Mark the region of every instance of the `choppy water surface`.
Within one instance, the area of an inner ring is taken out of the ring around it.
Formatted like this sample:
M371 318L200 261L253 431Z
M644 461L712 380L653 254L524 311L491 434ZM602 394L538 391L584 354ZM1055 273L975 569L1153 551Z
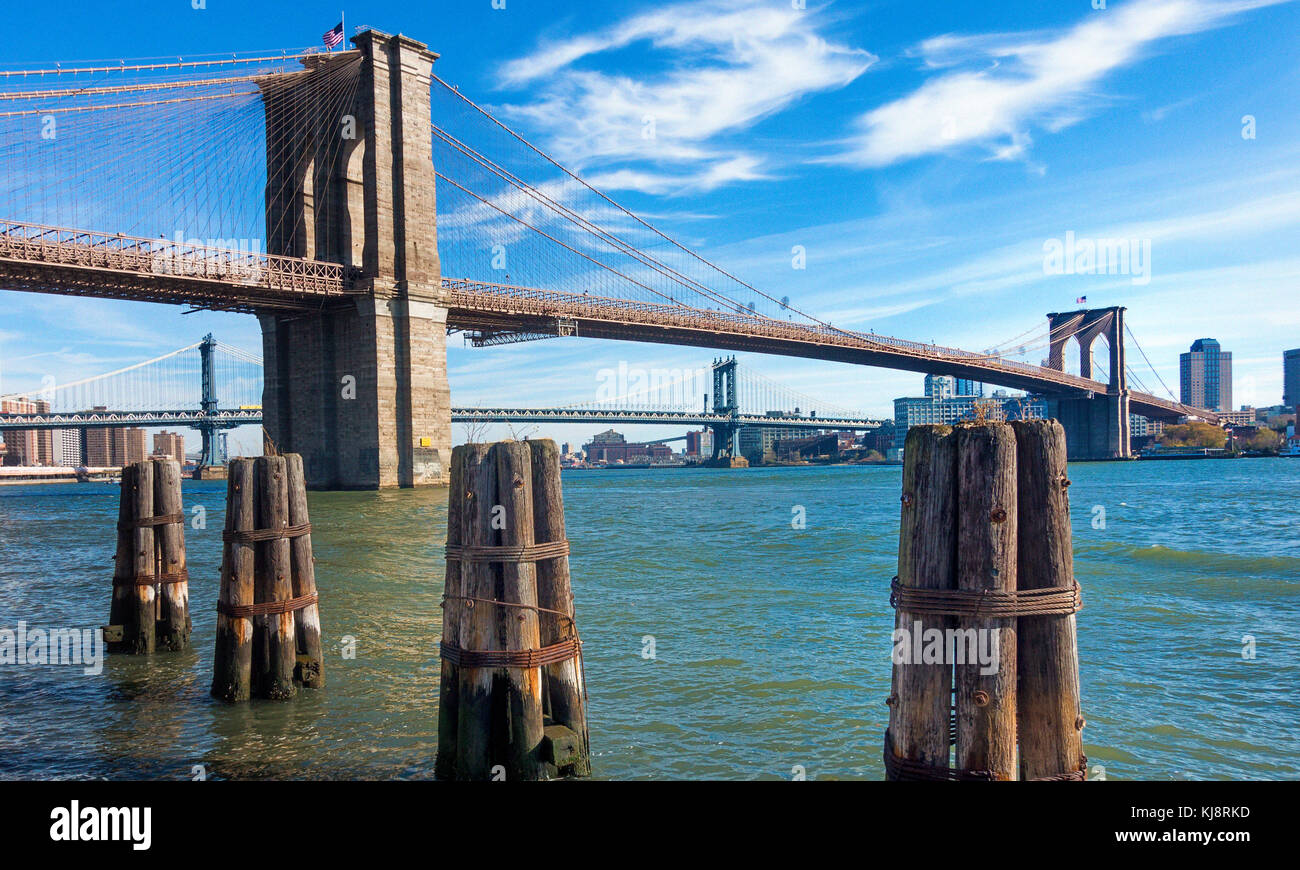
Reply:
M882 778L880 755L890 674L888 584L895 570L900 468L837 468L565 472L564 483L579 623L586 645L591 735L597 775L612 778L787 778L798 764L813 778ZM435 748L445 490L310 494L326 646L328 687L287 702L224 706L209 697L225 484L189 482L185 506L207 508L207 530L187 528L195 632L192 652L144 657L111 656L99 676L71 667L0 666L0 777L189 778L200 764L210 777L421 778L430 776ZM1112 779L1300 777L1300 642L1300 460L1078 464L1071 467L1076 567L1087 605L1079 617L1087 754ZM0 627L96 627L107 621L118 492L111 484L0 486ZM356 638L356 659L339 655L344 636ZM795 505L806 511L807 529L790 527ZM1246 634L1255 637L1256 659L1241 656ZM1105 528L1094 528L1095 505L1105 508ZM656 657L642 657L650 637Z

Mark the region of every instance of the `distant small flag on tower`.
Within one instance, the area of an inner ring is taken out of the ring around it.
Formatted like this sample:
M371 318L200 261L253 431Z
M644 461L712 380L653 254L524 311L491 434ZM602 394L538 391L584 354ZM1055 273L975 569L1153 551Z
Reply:
M1088 301L1086 296L1081 296L1076 299L1076 304L1084 304Z
M344 27L341 20L335 27L328 31L323 36L323 43L328 50L338 46L343 41L344 35Z

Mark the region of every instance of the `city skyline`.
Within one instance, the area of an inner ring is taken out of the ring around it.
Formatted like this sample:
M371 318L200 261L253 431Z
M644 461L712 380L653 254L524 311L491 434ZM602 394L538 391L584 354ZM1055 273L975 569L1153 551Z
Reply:
M1010 5L950 12L942 28L886 2L864 12L836 2L799 11L787 3L737 1L589 8L557 17L521 8L474 8L435 22L431 13L386 3L357 4L348 20L430 34L440 75L490 106L617 198L743 277L839 325L976 350L1004 341L1085 296L1092 307L1120 303L1165 383L1177 389L1178 355L1195 336L1211 333L1238 351L1236 404L1273 405L1283 392L1275 356L1296 343L1297 314L1281 308L1262 320L1251 311L1281 298L1300 271L1289 244L1300 221L1300 170L1294 169L1296 120L1289 111L1300 85L1281 51L1258 51L1243 61L1243 47L1300 21L1294 3L1131 0L1100 10ZM258 327L251 317L131 303L8 294L0 302L0 392L137 359L159 334L214 331L247 348L259 347ZM598 390L597 371L623 363L644 368L680 366L689 356L678 349L576 338L476 350L449 343L449 373L456 405L561 403ZM115 54L154 55L158 43L183 54L312 42L336 14L309 3L293 21L263 19L239 3L107 28ZM911 373L745 355L793 387L884 418L897 397L916 394ZM1053 242L1133 240L1130 275L1048 268ZM24 45L20 64L60 56L102 56L104 31L75 20L62 28L60 46ZM580 116L590 135L576 137L547 118ZM16 9L18 27L40 28L49 12ZM652 112L628 113L630 84ZM617 99L601 104L591 83L607 84ZM726 106L711 98L706 81L725 86ZM965 107L970 100L990 121L980 128ZM236 431L234 442L252 453L258 440ZM1116 48L1102 57L1088 57L1098 39ZM647 113L655 119L653 139L641 139ZM470 51L487 33L493 52ZM582 433L555 427L556 437L578 440ZM1176 180L1164 170L1172 159L1182 167Z

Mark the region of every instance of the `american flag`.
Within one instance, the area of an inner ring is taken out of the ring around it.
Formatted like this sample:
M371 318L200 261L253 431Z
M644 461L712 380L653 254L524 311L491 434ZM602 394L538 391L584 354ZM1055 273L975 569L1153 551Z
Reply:
M1082 304L1087 302L1087 296L1081 296L1076 298L1076 304Z
M323 36L323 43L328 50L338 46L343 40L343 24L341 20L335 27L328 31Z

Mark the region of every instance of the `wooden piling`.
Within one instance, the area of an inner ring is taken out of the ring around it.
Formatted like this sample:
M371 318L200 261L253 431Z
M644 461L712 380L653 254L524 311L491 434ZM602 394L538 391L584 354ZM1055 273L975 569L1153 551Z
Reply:
M1021 780L1041 779L1081 770L1083 753L1078 660L1075 615L1056 614L1018 617L1018 722ZM1018 588L1024 590L1074 586L1065 431L1056 420L1013 422L1017 449L1018 489Z
M552 441L466 445L453 451L449 508L439 724L439 754L434 773L441 779L477 780L495 778L535 780L558 774L586 775L590 769L579 643L575 627L560 490L558 451Z
M295 636L297 644L297 669L294 675L297 681L307 688L323 688L325 683L319 605L313 602L293 611ZM313 550L310 532L290 539L292 597L299 598L316 594ZM300 454L284 455L288 496L289 525L298 527L310 524L303 462Z
M493 766L493 686L496 670L489 667L462 666L460 670L456 778L467 780L488 780ZM489 602L497 599L494 567L490 562L464 560L461 570L463 600L455 603L462 607L459 644L460 649L489 651L501 649L497 614ZM497 545L497 533L491 526L493 506L496 502L496 465L489 455L489 445L469 445L462 474L465 503L462 518L462 537L466 548L491 547Z
M251 699L252 644L253 638L252 616L228 615L223 607L244 607L254 604L255 544L244 539L224 542L214 660L214 677L211 693L214 697L227 702L245 701ZM225 529L228 534L254 531L256 519L253 460L236 459L229 462Z
M295 696L298 682L313 689L324 685L319 612L301 456L291 454L232 460L229 464L225 541L212 695L226 701L241 701L253 697L285 699Z
M438 749L435 764L435 778L442 780L454 779L457 753L459 675L457 665L443 656L441 663L439 698ZM472 445L461 445L453 448L449 475L447 547L459 547L463 544L462 523L466 500L464 473L467 452ZM460 598L463 587L461 579L462 560L449 556L445 561L445 570L442 635L444 640L450 639L459 643L462 608Z
M154 515L154 465L148 461L134 464L135 473L131 489L133 530L131 534L133 577L140 578L154 575L156 566L154 527L147 523ZM132 600L129 606L124 638L129 651L138 654L154 653L156 647L157 590L153 584L137 583L133 588Z
M1017 488L1015 435L1008 423L962 424L956 429L958 476L958 589L972 591L1014 592L1017 587ZM1016 779L1016 619L1012 617L958 616L959 644L966 644L966 663L955 665L955 705L957 725L955 759L958 770L986 771L992 780ZM996 670L989 674L981 662L970 663L970 651L996 643L998 658ZM998 630L997 641L981 639L981 633Z
M589 738L586 714L586 690L581 650L575 657L544 667L544 686L548 711L555 724L569 729L577 735L580 754L571 767L574 776L585 776L590 774ZM533 530L537 542L567 541L563 502L559 448L552 439L529 440L532 462ZM576 637L576 616L570 578L569 557L565 555L536 562L540 644L547 646Z
M295 617L292 611L253 616L253 691L260 697L279 699L292 697L296 691L293 676L296 663ZM284 536L258 542L259 556L255 570L255 598L262 603L285 603L293 597L290 540ZM288 528L288 495L285 458L281 456L264 456L256 459L255 474L258 491L258 530L283 530Z
M933 589L955 589L956 549L956 440L949 426L914 426L905 440L898 563L898 583L905 587ZM930 631L942 632L952 624L952 618L897 608L895 642L909 645L900 652L906 663L894 665L889 710L890 751L895 759L916 762L934 768L949 767L952 665L945 657L937 662L918 661L916 654ZM895 772L890 778L907 778L906 774Z
M546 772L542 757L543 709L541 666L506 667L504 675L511 730L507 753L508 767L516 780L544 780ZM532 475L530 447L525 442L504 442L494 446L498 483L497 502L503 509L503 526L500 530L500 545L504 547L531 547L534 543L534 522L531 492ZM501 561L501 601L515 605L497 607L498 616L503 627L502 648L508 651L527 651L540 649L536 571L535 561Z
M125 626L128 619L128 613L134 613L135 591L133 584L135 575L133 518L134 514L134 493L136 484L135 465L123 467L121 471L119 508L117 527L117 541L109 624L105 629L106 648L110 652L133 652L126 640Z
M183 521L164 523L156 527L154 535L157 554L156 573L160 580L158 602L158 620L156 632L156 646L160 649L178 651L187 648L192 627L189 606L188 574ZM154 510L157 515L184 518L180 463L174 460L156 459L151 461L154 479Z
M896 660L885 759L886 776L892 780L977 781L1015 780L1083 781L1086 765L1082 745L1075 616L1083 601L1073 575L1068 504L1065 432L1056 420L1015 423L961 423L950 434L946 427L914 427L906 439L898 576L891 589L891 602L897 609L896 626L909 640L947 626L943 657L950 669L932 661L930 643L917 643ZM952 723L950 731L945 700L952 677ZM921 648L926 649L926 668L914 663Z

